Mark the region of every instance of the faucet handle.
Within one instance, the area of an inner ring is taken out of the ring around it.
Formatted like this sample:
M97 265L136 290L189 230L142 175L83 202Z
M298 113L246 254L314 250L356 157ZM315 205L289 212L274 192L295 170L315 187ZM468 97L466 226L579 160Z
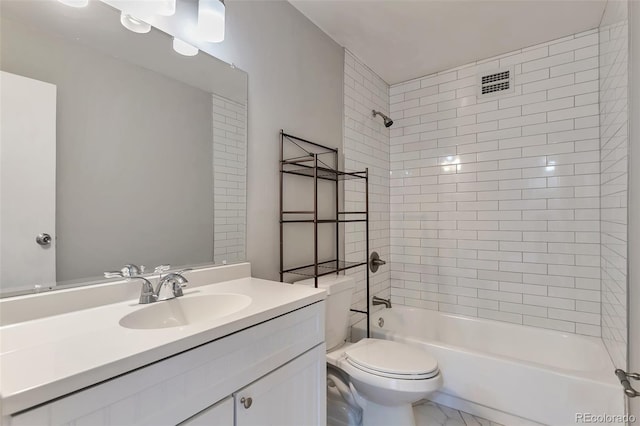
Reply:
M168 264L164 264L156 267L155 266L154 273L159 274L161 274L171 269L171 266Z
M139 304L147 304L152 303L156 301L156 296L152 285L150 281L143 277L139 276L135 277L127 277L127 281L134 280L142 280L143 284L141 290L139 301Z
M188 280L183 276L178 273L173 272L161 277L159 280L155 293L157 301L167 300L175 297L179 297L183 295L182 288L185 287Z
M175 282L173 288L174 295L177 297L180 297L184 295L183 291L182 289L188 286L186 285L188 284L184 283Z
M121 271L107 271L103 273L105 278L124 278L125 276L123 272Z
M131 277L138 276L144 273L145 268L144 265L138 266L134 264L126 264L121 270L122 273L124 277Z
M108 271L104 272L104 278L124 278L128 281L135 280L142 280L143 283L139 300L139 304L146 304L154 302L156 300L152 285L150 281L145 278L141 276L127 276L123 270L119 271Z
M173 290L176 297L183 296L183 288L187 287L189 280L182 275L185 272L192 270L191 268L186 268L172 274L173 282Z

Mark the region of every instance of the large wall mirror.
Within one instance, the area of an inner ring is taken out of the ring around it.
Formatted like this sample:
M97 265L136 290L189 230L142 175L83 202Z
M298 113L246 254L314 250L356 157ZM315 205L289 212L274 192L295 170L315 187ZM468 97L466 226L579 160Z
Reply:
M117 270L130 263L146 266L149 273L160 264L170 264L174 268L245 260L247 116L247 74L203 52L185 57L172 49L173 37L154 28L146 34L135 34L120 25L120 11L102 2L93 0L84 8L72 8L54 0L1 1L0 44L0 115L0 294L7 295L99 282L104 271Z

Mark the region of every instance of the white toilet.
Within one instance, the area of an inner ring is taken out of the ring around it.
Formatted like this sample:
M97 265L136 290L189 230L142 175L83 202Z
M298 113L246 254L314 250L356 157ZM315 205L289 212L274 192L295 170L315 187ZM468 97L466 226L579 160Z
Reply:
M348 330L351 299L355 283L352 277L340 275L328 275L320 278L318 286L327 290L325 330L325 338L327 349L327 363L348 376L348 384L351 396L345 394L346 400L353 399L363 409L362 422L364 426L384 425L415 426L412 404L424 398L442 386L442 377L439 371L437 361L424 350L402 343L377 339L364 339L356 343L346 343ZM313 280L305 280L300 284L313 285Z

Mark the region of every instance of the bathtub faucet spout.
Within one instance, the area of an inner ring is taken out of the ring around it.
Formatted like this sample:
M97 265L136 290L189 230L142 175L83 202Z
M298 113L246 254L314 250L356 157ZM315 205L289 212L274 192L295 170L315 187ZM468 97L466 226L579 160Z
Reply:
M391 308L392 307L391 300L389 299L385 299L380 297L374 296L372 300L372 305L376 306L377 305L383 305L387 308Z

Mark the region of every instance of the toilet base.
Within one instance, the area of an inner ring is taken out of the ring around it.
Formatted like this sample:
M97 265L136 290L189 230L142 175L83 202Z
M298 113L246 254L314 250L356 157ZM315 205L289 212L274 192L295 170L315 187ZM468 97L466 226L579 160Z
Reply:
M366 406L363 411L363 426L387 426L391 425L396 426L415 426L415 421L412 404L404 404L396 406L386 406L367 401Z

